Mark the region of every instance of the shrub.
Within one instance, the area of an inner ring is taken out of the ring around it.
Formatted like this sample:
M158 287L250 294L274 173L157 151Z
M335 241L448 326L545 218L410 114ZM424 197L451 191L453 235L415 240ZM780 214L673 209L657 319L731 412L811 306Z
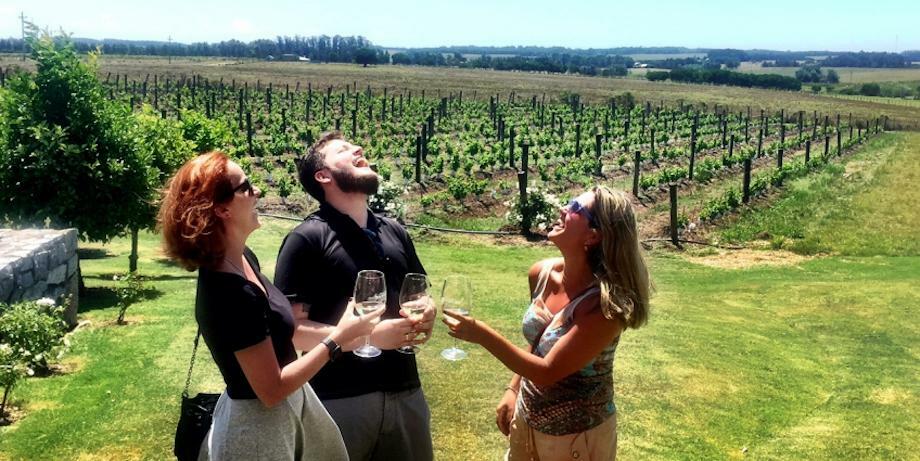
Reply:
M65 322L61 319L62 308L56 307L51 299L46 302L28 302L5 306L0 306L0 344L5 344L12 348L12 357L29 369L44 373L48 371L48 360L55 351L63 345L63 337L66 327Z
M860 88L860 94L867 96L879 96L881 93L881 89L879 83L864 83Z
M522 205L518 195L512 201L508 203L509 209L506 218L510 225L520 228L523 226L523 218L525 215L530 216L530 229L521 229L528 233L535 225L540 231L544 231L554 222L558 215L557 211L561 205L558 199L555 195L547 193L543 189L534 187L527 187L527 201Z
M115 281L120 281L122 284L115 289L119 302L119 313L117 319L117 324L122 325L126 324L124 318L128 307L144 298L147 290L140 277L133 273L120 277L115 277Z
M391 182L387 181L382 181L377 193L369 198L369 206L372 211L390 216L399 219L405 218L405 205L401 198L403 189Z

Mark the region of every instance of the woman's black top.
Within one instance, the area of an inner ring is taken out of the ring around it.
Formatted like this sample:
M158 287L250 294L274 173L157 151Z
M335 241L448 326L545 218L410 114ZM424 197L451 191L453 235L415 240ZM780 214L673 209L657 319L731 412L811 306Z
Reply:
M296 360L296 352L292 341L294 324L289 301L261 272L257 257L247 248L244 255L266 290L268 296L254 283L237 274L217 271L204 268L199 268L196 302L196 317L200 331L224 379L229 397L236 399L257 399L236 358L235 352L257 344L270 336L276 358L282 367Z

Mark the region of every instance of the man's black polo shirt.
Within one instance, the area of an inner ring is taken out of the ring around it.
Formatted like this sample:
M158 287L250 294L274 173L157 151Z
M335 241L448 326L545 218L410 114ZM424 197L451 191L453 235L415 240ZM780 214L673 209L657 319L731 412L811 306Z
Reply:
M402 282L407 273L425 273L407 231L394 220L368 212L367 230L362 229L349 217L327 204L323 204L318 211L310 215L285 238L280 249L275 274L275 285L295 302L309 304L309 320L331 325L337 324L353 292L359 270L375 269L384 272L387 286L387 308L382 319L400 318L398 298ZM377 391L395 392L417 388L420 384L414 355L406 355L393 350L386 350L377 358L361 358L346 352L336 361L325 365L310 382L320 399L331 399L355 396ZM378 242L374 242L373 234L380 238Z

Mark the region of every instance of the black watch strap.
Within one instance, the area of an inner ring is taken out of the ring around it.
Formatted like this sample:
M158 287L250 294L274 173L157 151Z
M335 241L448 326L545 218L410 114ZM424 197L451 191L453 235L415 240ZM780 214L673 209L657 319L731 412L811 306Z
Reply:
M327 337L321 341L323 345L325 345L328 350L329 354L329 358L330 362L335 361L342 353L342 349L331 337Z

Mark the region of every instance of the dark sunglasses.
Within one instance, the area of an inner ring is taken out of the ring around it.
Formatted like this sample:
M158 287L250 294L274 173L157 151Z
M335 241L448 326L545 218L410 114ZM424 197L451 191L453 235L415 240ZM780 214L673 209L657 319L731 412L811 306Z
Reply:
M568 203L564 208L567 212L579 214L588 220L589 226L592 228L598 228L594 217L590 210L585 207L579 202L575 199L571 199Z
M242 192L247 195L251 196L255 194L254 188L250 182L247 178L240 184L233 189L233 193Z

